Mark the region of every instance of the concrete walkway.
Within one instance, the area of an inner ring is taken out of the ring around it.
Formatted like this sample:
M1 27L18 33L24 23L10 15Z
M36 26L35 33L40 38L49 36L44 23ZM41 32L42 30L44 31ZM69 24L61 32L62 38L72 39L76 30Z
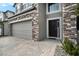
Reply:
M21 39L14 37L0 37L0 56L53 56L55 51L56 45L60 44L55 40L51 40L37 41L29 40L25 39Z

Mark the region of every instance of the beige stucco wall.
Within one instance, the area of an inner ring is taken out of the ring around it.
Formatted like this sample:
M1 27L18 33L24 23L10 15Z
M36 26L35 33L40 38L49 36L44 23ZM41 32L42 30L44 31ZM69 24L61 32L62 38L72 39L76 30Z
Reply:
M5 21L4 24L4 35L9 35L9 26L8 21Z
M42 40L46 39L46 4L44 3L39 3L38 6L38 10L39 18L38 16L39 20L38 22L39 24L39 39Z

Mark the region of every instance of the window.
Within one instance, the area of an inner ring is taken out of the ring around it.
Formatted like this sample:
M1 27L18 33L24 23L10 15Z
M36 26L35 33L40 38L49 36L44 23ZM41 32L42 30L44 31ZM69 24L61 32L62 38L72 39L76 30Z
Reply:
M49 3L48 6L48 12L56 11L59 10L59 4L57 3Z
M33 5L30 3L24 3L23 5L23 9L27 8Z
M16 12L20 12L21 10L20 4L19 2L16 6Z
M18 4L17 7L17 9L20 9L20 4Z
M26 4L23 3L23 9L27 8L26 7Z

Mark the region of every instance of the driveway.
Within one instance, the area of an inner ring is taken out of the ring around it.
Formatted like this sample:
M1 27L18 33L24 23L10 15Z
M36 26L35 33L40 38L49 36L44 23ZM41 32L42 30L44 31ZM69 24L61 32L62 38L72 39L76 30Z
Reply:
M31 40L18 38L14 37L1 37L0 40L0 55L3 56L53 56L55 51L56 45L60 44L57 42L59 41L54 40L50 40L38 41Z

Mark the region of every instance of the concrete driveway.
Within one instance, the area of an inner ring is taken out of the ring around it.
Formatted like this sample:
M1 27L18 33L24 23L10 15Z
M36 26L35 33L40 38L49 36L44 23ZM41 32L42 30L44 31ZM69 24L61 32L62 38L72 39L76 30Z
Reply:
M50 56L54 55L55 49L57 44L58 46L59 43L55 40L51 40L37 41L29 40L25 39L21 39L14 37L1 37L0 40L0 56Z

